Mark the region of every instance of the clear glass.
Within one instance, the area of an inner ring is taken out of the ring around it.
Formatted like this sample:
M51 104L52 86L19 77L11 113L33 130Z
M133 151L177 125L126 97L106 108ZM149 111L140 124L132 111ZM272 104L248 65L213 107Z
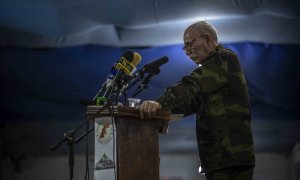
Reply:
M128 97L129 107L138 107L140 105L141 99L135 98L129 98Z

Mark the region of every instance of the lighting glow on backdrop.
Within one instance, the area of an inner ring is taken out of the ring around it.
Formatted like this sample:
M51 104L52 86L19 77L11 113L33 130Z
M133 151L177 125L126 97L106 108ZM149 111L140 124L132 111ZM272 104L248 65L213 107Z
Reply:
M12 122L16 121L39 120L57 120L72 121L81 120L83 109L78 102L83 99L92 99L109 73L110 69L126 49L92 45L87 46L81 46L64 48L42 49L1 48L1 105L1 121ZM223 44L228 47L237 52L244 70L249 89L253 114L254 118L262 120L272 118L278 118L293 119L297 118L298 106L298 102L300 102L300 73L298 69L300 60L299 52L300 50L300 45L282 45L255 43L239 43ZM142 60L138 68L163 56L169 56L169 62L161 67L161 73L150 82L150 87L139 96L144 100L155 98L161 94L166 86L176 83L179 78L188 73L197 66L183 53L181 45L130 49L141 54Z

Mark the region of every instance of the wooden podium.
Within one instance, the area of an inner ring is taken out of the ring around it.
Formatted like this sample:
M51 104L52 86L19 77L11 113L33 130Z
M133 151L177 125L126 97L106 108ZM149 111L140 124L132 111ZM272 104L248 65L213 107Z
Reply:
M114 176L116 173L117 180L133 180L137 179L150 180L159 180L159 165L160 161L159 154L159 133L167 133L168 128L171 117L170 111L158 111L154 117L150 120L145 120L140 118L139 109L123 106L113 107L113 113L105 110L98 114L95 118L105 118L107 119L103 122L108 121L112 113L115 121L115 130L113 135L116 141L116 145L112 145L111 150L112 152L116 153L116 161L108 161L109 158L107 154L101 155L102 163L105 159L106 164L101 166L100 171L103 175L94 176L94 180L103 179L107 179L104 177L109 175L104 175L108 169L114 167ZM103 125L106 123L99 123L95 125L101 126L100 130L99 132L95 126L96 137L100 143L101 141L101 134L104 140L103 129L110 126L114 127L114 124L110 125ZM94 116L100 108L99 106L89 106L87 109L87 116ZM109 166L109 164L113 164L116 166ZM108 129L104 132L108 134Z

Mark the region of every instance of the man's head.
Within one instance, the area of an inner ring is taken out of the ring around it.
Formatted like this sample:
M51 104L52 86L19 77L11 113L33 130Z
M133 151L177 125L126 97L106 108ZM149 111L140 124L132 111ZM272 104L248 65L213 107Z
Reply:
M201 21L195 23L191 25L185 30L183 39L184 41L184 48L186 55L190 57L194 62L198 64L202 64L204 59L215 49L218 44L218 36L216 30L212 25L205 21Z

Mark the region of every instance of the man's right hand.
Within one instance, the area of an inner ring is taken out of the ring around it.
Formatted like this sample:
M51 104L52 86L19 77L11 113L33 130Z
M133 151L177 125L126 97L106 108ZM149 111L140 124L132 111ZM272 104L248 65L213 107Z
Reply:
M162 107L160 103L155 101L147 100L145 102L144 100L140 107L140 116L143 120L144 118L146 119L150 119L155 115L156 111L162 109Z

